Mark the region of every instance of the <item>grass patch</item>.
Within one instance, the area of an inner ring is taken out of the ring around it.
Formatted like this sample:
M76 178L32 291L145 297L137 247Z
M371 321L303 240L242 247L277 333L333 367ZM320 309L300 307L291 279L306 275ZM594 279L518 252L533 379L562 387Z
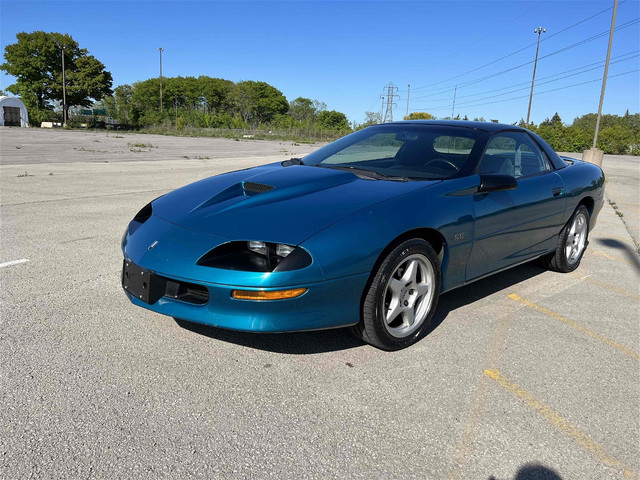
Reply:
M32 174L30 174L26 171L22 174L17 175L18 178L23 177L35 176Z
M621 218L625 216L624 215L622 211L618 207L616 202L609 200L609 204L611 205L615 212L617 216Z
M152 144L148 143L129 143L127 144L129 147L144 148L154 148L154 146Z
M149 126L136 131L137 133L187 137L199 137L228 138L237 141L269 140L276 141L290 141L298 144L315 144L319 142L330 142L342 137L348 132L336 132L320 130L307 130L303 129L281 130L283 131L275 130L270 131L257 128L239 129L214 128L198 127L185 127L178 131L174 125L162 125L158 126Z

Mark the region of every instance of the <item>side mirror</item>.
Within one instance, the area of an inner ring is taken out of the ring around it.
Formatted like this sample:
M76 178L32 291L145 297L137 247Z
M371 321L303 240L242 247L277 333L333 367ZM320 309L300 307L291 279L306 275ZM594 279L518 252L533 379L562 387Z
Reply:
M514 190L518 185L517 181L513 176L502 174L480 174L480 185L477 193L497 191Z

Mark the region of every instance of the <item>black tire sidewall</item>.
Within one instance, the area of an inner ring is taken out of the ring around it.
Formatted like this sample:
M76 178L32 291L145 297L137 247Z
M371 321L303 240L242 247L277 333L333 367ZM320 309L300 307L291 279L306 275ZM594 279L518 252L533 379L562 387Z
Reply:
M580 205L575 211L563 230L560 244L558 248L557 257L559 257L559 266L562 271L567 273L576 270L581 262L583 256L586 251L588 244L590 221L590 217L588 209L584 205ZM566 255L566 247L570 229L577 216L581 214L584 214L586 221L586 232L585 245L583 249L575 263L571 264Z
M378 268L365 297L362 313L361 329L365 340L378 347L388 350L396 350L404 348L418 341L429 327L437 306L441 285L441 269L438 257L432 246L427 242L421 239L410 239L402 243L393 249L382 262ZM434 297L429 311L421 326L409 336L402 338L395 337L388 332L385 326L382 309L382 297L385 293L388 280L398 266L408 257L415 254L423 255L431 264L434 271ZM369 308L366 308L368 302Z

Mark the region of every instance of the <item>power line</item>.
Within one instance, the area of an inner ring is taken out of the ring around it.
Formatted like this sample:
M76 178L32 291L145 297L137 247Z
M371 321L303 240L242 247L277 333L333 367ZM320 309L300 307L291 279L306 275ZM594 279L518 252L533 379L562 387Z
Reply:
M537 84L542 85L562 80L566 78L578 75L601 68L605 62L601 61L578 67L565 71L546 76L540 78ZM528 81L499 88L467 95L457 96L458 99L474 97L493 93L525 85L529 85ZM611 64L613 64L631 60L640 56L638 53L640 50L636 50L619 56L613 57ZM418 97L414 97L414 100L422 99L442 95L444 94L434 94L432 95L426 95ZM524 90L529 87L525 87L492 96L506 95L517 91ZM553 80L543 81L557 76L564 76L559 78ZM463 105L466 103L462 103L458 105Z
M548 93L596 82L602 82L602 77L599 78L552 89L540 92L534 93L534 96ZM481 103L469 102L467 103L474 103L470 105L466 104L469 108L480 106L510 101L524 98L528 98L528 95L514 97L488 102ZM636 69L614 75L609 75L608 79L614 78L633 73L639 72L640 69ZM443 105L441 106L424 108L427 110L438 110L449 109L451 105Z
M527 10L523 13L514 18L508 22L492 30L486 35L477 39L468 45L476 45L481 41L493 35L496 31L500 30L509 25L513 23L520 18L528 14L534 10L539 10L541 6L550 2L546 1L537 5L533 8ZM433 63L425 66L417 70L409 75L414 75L427 69L440 64L446 60L448 60L460 53L468 50L469 46L466 46Z
M579 41L538 58L539 61L557 54L580 46L609 34L609 30L606 30L597 34ZM534 63L534 61L532 60L518 65L496 73L482 77L478 79L457 85L458 88L462 88L468 86L496 77ZM615 28L616 31L624 29L636 24L640 21L640 16ZM440 94L445 92L443 91L454 91L452 86L438 88ZM419 87L423 89L427 87ZM418 88L414 88L416 91Z
M479 70L517 54L531 47L536 45L537 41L530 44L506 55L483 65L441 81L432 83L421 87L414 88L414 90L418 90L441 84ZM595 17L600 15L612 9L614 7L609 7L597 13L563 29L549 36L542 41L548 40ZM610 32L607 29L606 33ZM621 4L625 2L620 2Z

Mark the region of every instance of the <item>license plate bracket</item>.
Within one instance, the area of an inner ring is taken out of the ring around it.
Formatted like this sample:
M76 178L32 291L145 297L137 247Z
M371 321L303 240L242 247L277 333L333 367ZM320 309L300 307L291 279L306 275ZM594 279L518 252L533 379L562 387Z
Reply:
M155 304L161 297L165 295L166 287L166 279L158 276L155 273L141 267L129 261L124 260L122 274L122 287L133 296L148 304Z

